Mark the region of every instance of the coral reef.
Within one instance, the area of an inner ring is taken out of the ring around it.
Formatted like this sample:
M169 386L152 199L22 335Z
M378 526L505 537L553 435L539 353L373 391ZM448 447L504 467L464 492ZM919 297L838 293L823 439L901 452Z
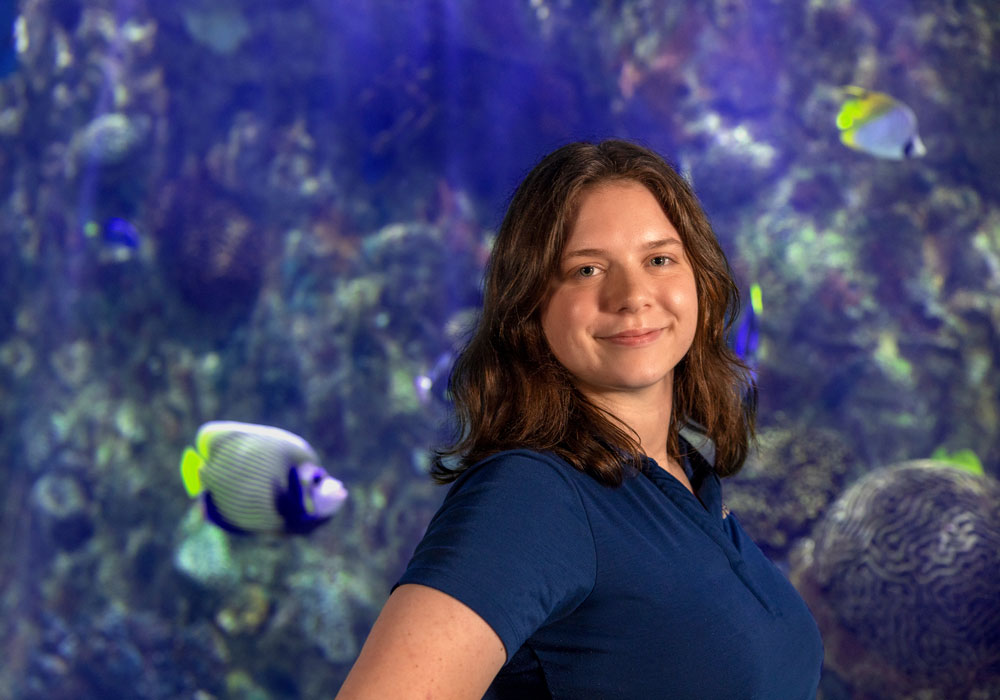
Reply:
M903 463L871 472L844 492L796 554L793 577L820 623L827 651L826 663L855 687L855 697L943 698L980 697L1000 687L1000 538L1000 482L989 476L973 475L928 459Z
M83 613L71 621L43 613L38 648L24 672L25 677L15 696L29 700L44 698L62 699L92 697L189 697L217 695L221 690L219 679L226 658L220 655L217 639L218 633L205 622L191 624L182 629L175 629L153 613L112 607L96 614ZM177 656L186 659L182 665L175 662Z
M237 203L223 192L213 192L206 197L192 197L191 192L211 192L211 183L198 176L191 176L166 185L161 195L153 231L161 247L160 263L171 288L176 289L188 304L202 312L220 317L235 311L246 312L255 305L269 251L269 233Z
M758 444L740 472L726 485L725 500L730 510L736 513L747 531L766 554L775 561L786 561L788 553L796 541L808 535L817 521L841 492L846 482L858 472L859 460L844 437L831 430L796 426L792 428L768 428L760 434Z
M93 517L88 511L89 502L79 482L70 475L45 474L35 484L32 491L32 504L39 512L40 524L53 545L59 549L72 551L83 545L93 534L94 528Z

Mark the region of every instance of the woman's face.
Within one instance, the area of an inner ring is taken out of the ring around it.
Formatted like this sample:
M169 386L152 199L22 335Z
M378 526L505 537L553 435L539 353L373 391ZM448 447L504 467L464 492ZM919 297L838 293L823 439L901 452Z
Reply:
M578 387L589 399L672 391L673 369L689 350L696 332L698 311L695 278L680 237L650 191L635 181L602 183L583 192L578 211L541 316L543 332L555 357L575 378Z

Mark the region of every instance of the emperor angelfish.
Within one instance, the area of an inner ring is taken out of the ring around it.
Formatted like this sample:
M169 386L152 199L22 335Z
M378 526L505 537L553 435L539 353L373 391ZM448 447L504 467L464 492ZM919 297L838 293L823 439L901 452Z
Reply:
M319 459L312 447L300 436L276 427L229 421L211 421L199 427L194 446L185 449L180 465L182 480L190 497L202 496L206 519L228 531L238 533L275 533L306 534L325 522L341 507L347 496L346 487L317 464Z
M917 119L912 109L906 104L887 94L855 86L844 86L843 91L845 99L836 118L836 124L840 132L841 142L852 149L868 153L877 157L898 160L919 157L926 154L926 149L917 132Z

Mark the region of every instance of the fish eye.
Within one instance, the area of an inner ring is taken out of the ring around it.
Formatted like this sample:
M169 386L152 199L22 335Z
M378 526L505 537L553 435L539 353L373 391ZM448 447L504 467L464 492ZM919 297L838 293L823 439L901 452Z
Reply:
M914 143L912 140L908 140L904 146L903 151L905 157L911 157L913 152L914 147Z
M314 485L318 485L323 479L322 475L318 472L315 472L312 477L312 482Z

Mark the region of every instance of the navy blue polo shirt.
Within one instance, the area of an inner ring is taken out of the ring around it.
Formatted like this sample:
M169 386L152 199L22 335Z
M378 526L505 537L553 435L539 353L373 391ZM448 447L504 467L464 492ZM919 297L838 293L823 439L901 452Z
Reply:
M453 484L398 584L417 583L441 590L468 605L494 629L506 648L507 660L486 698L693 699L812 700L816 694L823 654L818 628L799 594L745 533L734 514L723 517L720 478L696 452L684 464L697 496L651 460L616 488L605 486L552 454L520 450L499 453L468 469Z

